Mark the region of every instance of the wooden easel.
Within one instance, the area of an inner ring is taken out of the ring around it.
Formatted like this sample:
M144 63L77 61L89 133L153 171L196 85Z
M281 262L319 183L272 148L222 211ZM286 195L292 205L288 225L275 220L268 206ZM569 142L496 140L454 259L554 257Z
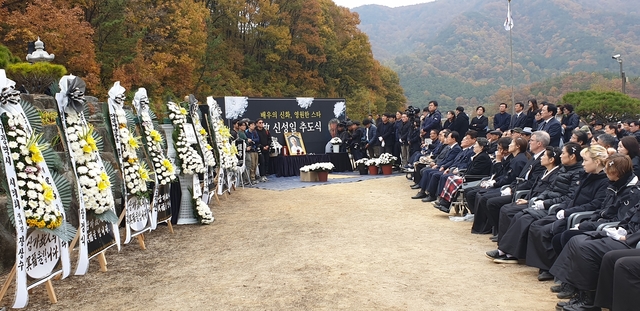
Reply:
M144 240L144 233L141 233L137 235L136 236L139 245L142 250L146 250L146 246ZM123 220L127 212L126 208L121 214L117 223L117 227L119 228L121 223ZM119 230L118 233L119 235Z
M221 167L219 167L215 178L214 179L214 186L213 193L215 198L218 205L220 205L220 202L219 197L217 192L218 184L220 179L219 179Z
M35 287L43 283L44 283L46 288L49 299L52 304L56 304L58 302L53 285L51 281L52 278L56 278L62 275L62 271L58 271L44 280L39 281L27 287L28 291ZM17 267L17 262L13 267L1 289L0 290L0 302L3 299L11 283L15 280Z
M97 256L100 267L100 269L103 273L108 271L107 266L107 262L104 250L97 255ZM76 234L76 235L72 241L69 246L69 248L70 256L80 236L80 230L78 230Z

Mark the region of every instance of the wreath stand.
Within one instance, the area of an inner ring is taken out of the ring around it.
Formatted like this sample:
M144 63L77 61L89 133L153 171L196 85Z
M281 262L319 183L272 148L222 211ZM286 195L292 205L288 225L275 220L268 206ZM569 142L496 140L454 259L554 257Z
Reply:
M104 250L94 257L97 257L100 267L101 272L106 272L108 271L107 266L107 262L105 254L104 254L106 250ZM71 242L69 246L69 252L71 253L73 250L80 236L81 232L78 230L75 237L74 238Z
M212 194L216 201L218 206L220 206L220 202L218 194L218 184L220 181L220 177L222 169L219 165L218 167L218 171L215 178L214 179L214 188L210 197Z
M132 237L136 237L139 245L142 250L146 250L146 246L144 240L144 231L139 233L132 235ZM117 227L119 228L121 223L126 215L127 211L128 210L124 209L119 218L117 223ZM171 232L173 233L172 227L169 228L171 228ZM120 233L119 229L118 231L118 235ZM106 265L106 259L105 261L105 267ZM168 221L169 225L170 226L170 221L169 223Z
M50 279L55 279L60 277L62 275L62 271L58 271L53 273L47 277L36 282L27 287L27 290L31 291L35 287L39 285L44 283L46 288L49 299L52 304L56 304L58 302L53 285ZM15 279L16 276L17 262L13 267L1 289L0 290L0 302L3 299L11 284Z

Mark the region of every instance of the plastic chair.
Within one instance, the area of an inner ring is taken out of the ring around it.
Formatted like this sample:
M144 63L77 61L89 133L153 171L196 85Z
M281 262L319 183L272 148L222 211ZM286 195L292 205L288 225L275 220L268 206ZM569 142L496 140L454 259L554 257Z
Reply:
M584 220L588 219L592 216L594 212L592 211L586 211L584 212L577 212L570 215L567 220L567 228L572 228L577 224L581 223Z

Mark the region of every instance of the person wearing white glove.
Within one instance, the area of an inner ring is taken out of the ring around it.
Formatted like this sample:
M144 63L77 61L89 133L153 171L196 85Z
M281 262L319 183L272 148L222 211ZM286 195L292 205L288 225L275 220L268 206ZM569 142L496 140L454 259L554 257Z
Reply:
M561 210L556 213L556 217L559 221L560 220L565 218L565 215L564 210Z
M533 208L537 210L541 210L545 208L544 206L544 202L542 200L538 200L533 202Z
M503 187L505 188L501 189L501 196L510 196L512 193L512 191L510 187Z
M626 237L627 233L626 229L622 228L608 227L610 228L605 228L604 230L608 236L615 240L620 241L624 241Z

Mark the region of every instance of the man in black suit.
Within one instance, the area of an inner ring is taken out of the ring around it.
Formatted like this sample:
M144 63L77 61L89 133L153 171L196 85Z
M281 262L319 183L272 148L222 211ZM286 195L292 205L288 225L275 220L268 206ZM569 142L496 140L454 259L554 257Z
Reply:
M509 127L509 129L513 129L517 127L520 128L525 128L526 116L527 118L526 113L522 112L524 111L524 107L523 103L519 102L517 102L514 107L515 111L514 115L512 116L511 117L511 121Z
M447 145L446 149L442 151L448 150L445 158L438 157L435 162L429 167L422 169L421 174L421 178L419 182L420 190L417 195L413 196L412 199L421 199L427 197L425 192L426 186L430 179L432 173L443 171L450 167L454 162L457 156L463 149L457 144L457 140L459 136L458 132L453 131L446 136L445 144Z
M444 184L449 176L453 175L451 173L460 169L466 169L471 161L471 157L475 154L473 147L477 140L477 132L473 130L469 130L461 141L460 146L462 148L461 152L457 155L453 162L450 166L445 168L443 167L438 171L432 173L430 179L426 184L425 191L428 195L427 197L422 199L423 202L430 202L435 201L440 191L444 188Z
M557 110L555 104L545 103L541 110L542 121L537 129L548 133L550 137L550 141L549 146L558 147L559 148L562 136L562 128L560 123L555 117Z

